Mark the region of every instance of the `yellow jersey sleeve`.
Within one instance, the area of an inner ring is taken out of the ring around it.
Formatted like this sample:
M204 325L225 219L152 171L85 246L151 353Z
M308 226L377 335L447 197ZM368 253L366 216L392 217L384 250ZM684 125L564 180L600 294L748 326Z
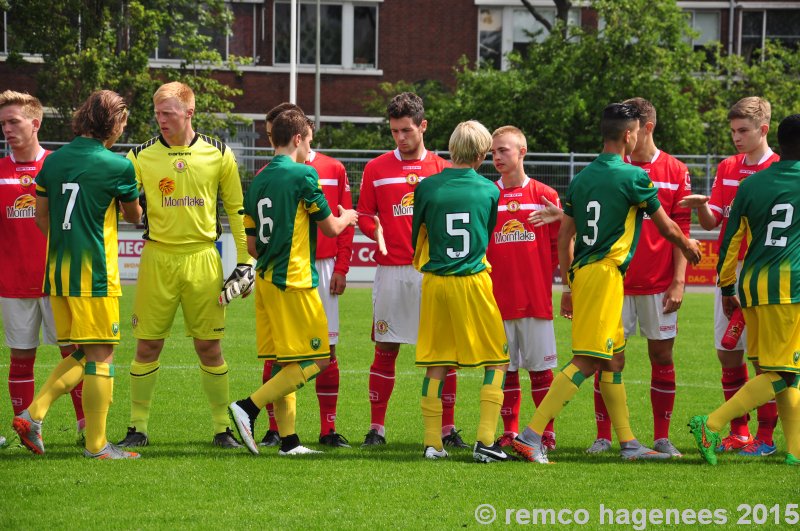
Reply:
M237 164L232 149L226 149L223 158L220 185L220 198L228 216L230 228L237 251L237 263L252 263L252 258L248 255L246 238L243 220L244 212L242 187Z

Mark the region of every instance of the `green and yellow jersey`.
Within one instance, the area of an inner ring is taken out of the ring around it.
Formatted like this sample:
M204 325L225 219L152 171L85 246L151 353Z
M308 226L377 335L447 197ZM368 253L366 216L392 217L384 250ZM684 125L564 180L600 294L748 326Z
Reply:
M568 188L564 210L565 214L573 218L577 229L572 270L600 260L610 260L624 274L635 250L644 214L653 214L661 206L657 196L657 190L645 171L638 167L624 163L618 154L602 153L573 179Z
M800 215L800 161L776 161L769 167L741 181L733 203L720 250L720 255L717 267L722 295L735 296L736 268L740 247L747 241L748 247L740 273L738 294L743 307L773 304L791 304L800 302L800 224L795 217Z
M135 168L136 178L144 198L145 239L173 245L192 243L214 242L223 234L217 205L220 199L227 214L237 251L237 263L245 263L249 261L242 218L243 194L235 157L232 150L221 141L198 133L188 146L169 146L163 136L156 137L132 149L127 156Z
M118 265L118 240L117 236L118 208L117 200L128 202L135 200L138 196L134 170L130 162L106 149L99 140L77 136L73 141L50 155L36 178L36 189L39 196L47 198L49 211L48 251L43 289L44 293L53 296L88 297L120 297L121 293Z
M499 189L493 183L470 168L446 168L440 173L429 177L418 184L414 196L414 210L412 224L412 243L414 247L414 265L419 271L442 275L464 276L478 273L486 269L488 264L485 257L490 235L495 227L499 197Z
M255 177L246 194L244 223L247 235L255 237L257 256L256 269L263 278L281 289L307 289L317 287L318 275L314 264L315 260L317 230L315 222L323 220L332 214L319 183L319 178L313 167L295 162L285 155L278 155Z

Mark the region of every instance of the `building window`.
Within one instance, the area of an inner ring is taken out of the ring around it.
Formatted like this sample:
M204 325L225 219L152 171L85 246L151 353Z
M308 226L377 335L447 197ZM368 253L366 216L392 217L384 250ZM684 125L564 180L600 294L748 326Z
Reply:
M320 61L322 65L370 69L377 68L378 11L376 6L347 2L341 3L328 3L320 5L321 15L321 34ZM299 2L298 7L297 31L298 47L298 64L313 65L316 60L316 2ZM274 18L274 64L288 64L290 60L290 3L286 1L275 2Z
M504 57L513 50L524 54L531 42L541 42L548 37L548 31L540 22L536 20L526 8L508 6L496 8L490 7L479 9L478 32L478 57L481 62L499 69L509 67ZM536 7L537 12L549 22L554 25L556 18L556 11L554 7ZM570 9L568 16L568 22L571 26L580 24L580 9Z
M777 41L786 46L796 50L800 49L800 13L800 9L794 10L772 10L746 11L742 12L739 52L748 62L759 59L760 55L754 53L763 47L766 40L772 40Z
M720 12L688 11L691 27L700 34L693 38L691 42L695 50L701 50L707 43L715 41L720 42Z

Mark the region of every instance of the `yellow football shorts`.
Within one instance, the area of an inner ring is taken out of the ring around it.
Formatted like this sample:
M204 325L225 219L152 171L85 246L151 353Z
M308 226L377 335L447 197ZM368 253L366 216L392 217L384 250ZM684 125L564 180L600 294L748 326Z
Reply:
M263 279L256 273L255 297L256 315L256 341L258 357L275 360L279 363L295 362L308 360L327 359L330 355L327 319L317 289L282 290L269 281Z
M133 334L138 339L163 339L169 336L178 306L182 307L186 335L201 340L221 339L224 335L225 309L217 303L223 282L222 259L213 243L192 243L180 245L169 245L157 242L147 241L142 252L132 318Z
M508 349L501 315L493 295L491 278L486 270L476 274L467 276L441 276L428 273L423 273L419 331L416 352L416 365L420 367L435 366L452 366L472 368L505 364L509 363Z
M782 371L800 373L800 304L778 304L764 305L742 308L746 324L747 336L747 350L750 355L757 354L757 360L762 370L769 371Z
M572 273L572 295L573 309L572 332L572 355L592 356L603 359L611 359L613 354L624 351L626 345L622 315L624 297L623 278L617 266L609 261L602 260L579 268Z
M119 313L119 297L75 297L51 296L50 301L55 323L58 344L119 344L120 340Z

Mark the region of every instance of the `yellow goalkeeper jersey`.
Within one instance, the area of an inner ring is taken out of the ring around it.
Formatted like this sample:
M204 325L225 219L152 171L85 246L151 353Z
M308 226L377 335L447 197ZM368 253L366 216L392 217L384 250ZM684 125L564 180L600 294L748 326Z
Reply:
M158 136L132 149L126 157L133 163L139 188L144 198L144 209L145 239L175 245L216 241L222 233L218 204L220 200L228 216L231 230L236 246L238 263L245 263L249 261L243 224L243 194L235 156L229 147L217 139L197 133L188 146L169 146L163 137Z

